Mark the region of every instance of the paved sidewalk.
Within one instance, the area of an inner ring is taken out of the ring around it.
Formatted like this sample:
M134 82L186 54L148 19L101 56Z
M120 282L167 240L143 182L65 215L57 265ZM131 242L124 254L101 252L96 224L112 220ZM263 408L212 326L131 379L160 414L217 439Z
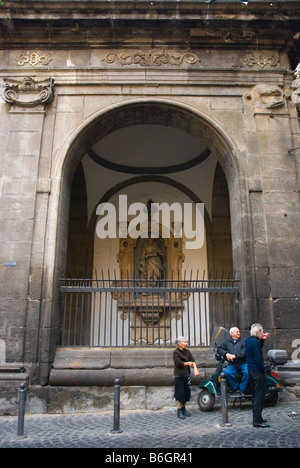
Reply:
M198 406L189 406L192 416L182 421L177 418L175 407L157 411L122 411L120 419L120 428L123 432L119 434L110 434L113 427L113 412L64 415L25 415L25 433L27 437L23 439L17 439L17 417L7 416L0 416L0 448L102 448L109 449L130 448L132 452L124 451L118 453L134 453L134 449L142 448L165 449L222 448L300 448L300 401L291 403L279 403L273 408L266 408L263 415L270 422L271 428L260 429L252 427L252 406L246 402L242 407L229 405L229 420L231 427L219 427L222 420L221 406L217 406L210 412L206 413L199 410Z

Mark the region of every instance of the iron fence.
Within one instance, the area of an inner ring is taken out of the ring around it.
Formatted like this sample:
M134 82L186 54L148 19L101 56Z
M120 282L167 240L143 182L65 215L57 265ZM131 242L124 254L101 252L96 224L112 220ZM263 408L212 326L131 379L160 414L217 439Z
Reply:
M238 324L238 302L239 288L238 281L230 279L212 280L164 280L160 282L131 280L62 279L60 289L62 299L61 346L84 346L119 347L158 346L163 347L174 346L177 336L184 336L189 340L189 346L209 346L213 330L216 324L227 328Z

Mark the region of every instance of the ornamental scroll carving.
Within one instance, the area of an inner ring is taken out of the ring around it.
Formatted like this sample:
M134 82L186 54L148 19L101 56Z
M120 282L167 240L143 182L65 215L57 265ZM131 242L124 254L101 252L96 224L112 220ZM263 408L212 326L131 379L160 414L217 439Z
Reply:
M116 62L122 66L139 65L142 67L158 66L167 65L175 66L179 67L183 62L190 64L194 64L200 61L198 57L194 54L189 52L182 53L178 52L164 51L138 51L136 52L128 52L116 53L112 52L107 54L105 58L101 60L108 64L112 64Z
M32 77L26 77L21 81L12 79L4 78L4 85L2 91L2 95L5 101L9 104L14 104L23 107L33 107L39 104L48 104L53 101L54 85L54 80L51 78L39 81L35 81Z
M273 54L267 55L269 54L261 53L251 53L246 56L243 60L246 65L250 67L260 66L258 67L263 68L266 66L272 67L276 67L278 65L279 61L279 57Z
M17 59L15 59L17 63L21 66L27 65L27 64L33 67L39 64L46 66L53 60L49 55L49 54L40 55L36 52L34 52L29 55L25 55L23 54Z

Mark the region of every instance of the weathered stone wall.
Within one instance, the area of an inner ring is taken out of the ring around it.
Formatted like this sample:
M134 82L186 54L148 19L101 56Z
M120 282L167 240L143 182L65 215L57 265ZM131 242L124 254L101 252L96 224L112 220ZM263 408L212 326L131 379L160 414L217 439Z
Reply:
M148 348L140 349L129 348L125 350L122 348L108 348L100 350L96 348L58 348L50 375L50 385L85 386L89 383L90 385L109 386L113 386L116 378L120 380L120 385L125 386L135 385L142 386L166 386L173 385L174 381L174 368L173 355L174 349L162 348ZM201 373L201 379L205 378L205 369L208 367L213 367L216 363L212 349L193 349L192 352Z
M65 272L67 249L70 189L74 173L87 148L101 133L105 135L127 118L133 119L134 108L153 103L159 108L177 109L177 123L169 123L202 138L221 164L227 180L230 201L233 266L241 281L240 326L245 329L254 321L260 321L271 333L271 345L293 351L293 341L300 335L299 310L300 276L299 240L300 236L299 210L299 125L296 105L291 99L293 77L288 59L298 14L294 2L284 2L271 8L267 2L257 2L246 11L242 5L224 2L224 14L220 24L220 4L209 7L200 2L191 10L185 1L180 8L169 1L170 15L157 5L145 21L143 6L134 15L130 9L131 2L121 2L120 14L125 21L123 28L108 20L112 6L90 24L84 14L86 3L77 2L76 18L67 23L45 22L36 2L32 6L32 19L27 21L23 3L8 2L1 12L0 76L3 96L0 101L0 171L1 175L0 234L0 339L5 342L5 361L26 363L32 383L47 385L55 353L60 321L58 280ZM56 20L62 15L69 20L71 8L66 9L66 1L51 13ZM282 10L291 17L290 23L281 21ZM252 7L255 20L251 22L248 15ZM181 117L189 114L189 126ZM265 7L269 13L264 24ZM50 1L44 8L54 8Z
M115 380L119 378L120 390L120 411L141 409L156 410L166 407L177 407L174 398L174 369L172 355L174 349L129 349L125 351L121 349L91 349L75 348L71 350L63 347L57 351L50 377L50 386L31 385L28 390L26 406L26 414L49 413L97 412L114 409L114 388ZM15 369L2 366L0 376L0 414L16 415L18 410L18 390L20 382L28 380L28 375L21 373L22 369L15 366ZM192 388L190 405L198 405L199 384L202 380L210 379L216 368L213 349L191 349L195 358L200 373L199 377L194 377L193 372L191 376ZM279 379L285 390L278 397L283 401L291 401L299 399L300 380L299 361L289 361L286 365L279 368ZM5 379L14 370L14 382ZM215 404L221 405L220 398Z

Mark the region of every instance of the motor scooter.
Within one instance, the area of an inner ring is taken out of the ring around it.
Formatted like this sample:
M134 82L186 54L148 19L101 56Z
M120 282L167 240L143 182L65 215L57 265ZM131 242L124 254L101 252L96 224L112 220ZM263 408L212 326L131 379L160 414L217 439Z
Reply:
M268 351L267 356L267 363L265 363L266 375L265 407L271 407L277 404L278 398L278 394L284 390L278 379L278 375L274 372L274 368L279 365L284 365L288 360L288 356L286 350L277 350L273 349ZM201 382L198 386L200 390L198 397L198 402L199 408L203 411L211 411L213 408L217 400L221 398L221 375L223 371L225 359L216 352L215 357L219 362L217 366L216 371L210 378ZM249 384L245 394L241 394L240 390L233 392L231 391L231 387L227 384L227 401L234 400L234 404L237 400L241 402L244 399L252 400L252 394L250 386ZM214 334L215 348L225 341L226 337L230 337L229 331L222 327L217 327L218 329ZM237 373L236 377L239 382L243 378L241 374Z

